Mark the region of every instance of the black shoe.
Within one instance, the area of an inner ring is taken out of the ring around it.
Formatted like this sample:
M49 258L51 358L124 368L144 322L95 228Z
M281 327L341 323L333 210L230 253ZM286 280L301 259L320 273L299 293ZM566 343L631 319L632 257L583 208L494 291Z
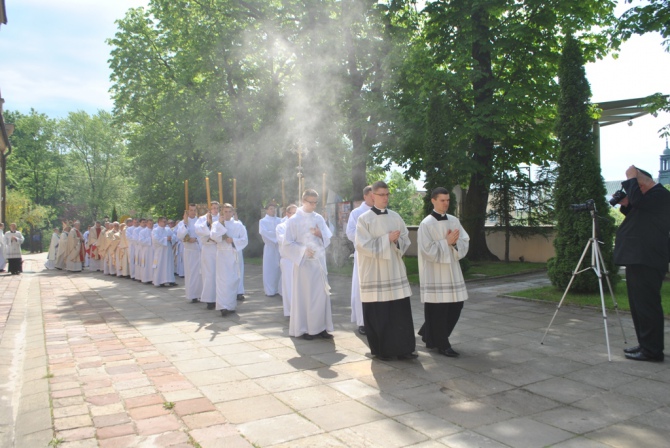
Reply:
M449 348L443 349L439 349L438 352L439 353L445 356L450 357L458 357L460 354L452 349L450 346Z
M333 339L334 336L331 334L330 334L325 330L318 334L321 338L328 339Z
M377 359L381 361L392 361L393 359L393 357L380 355L374 355L375 359Z
M362 335L366 335L366 330L365 326L359 326L358 329L358 333Z
M664 358L664 356L662 355L654 357L645 354L641 351L635 353L625 354L625 358L638 361L661 362L663 362Z
M403 355L399 355L398 358L400 360L410 360L418 358L418 354L414 353L410 353Z
M221 316L224 317L225 317L229 315L234 313L236 311L232 310L222 309L221 312Z
M237 301L244 301L246 298L244 294L238 294L237 297Z
M314 339L314 336L311 335L307 333L306 333L302 335L302 339L310 341Z
M201 301L197 298L193 298L195 299L191 299L191 303L197 303Z
M216 304L213 302L209 303L207 303L207 308L208 310L212 310L215 309Z
M624 353L629 354L637 353L641 351L641 347L639 345L637 346L632 347L628 348L625 348L623 349Z

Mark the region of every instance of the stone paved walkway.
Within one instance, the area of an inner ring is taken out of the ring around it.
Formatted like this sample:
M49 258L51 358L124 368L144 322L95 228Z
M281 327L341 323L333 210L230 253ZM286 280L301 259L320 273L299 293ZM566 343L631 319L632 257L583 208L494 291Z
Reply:
M562 307L543 346L539 342L556 306L499 297L506 292L547 283L543 274L469 283L470 296L451 342L463 356L454 360L426 350L418 339L419 360L384 362L370 359L365 339L356 334L349 320L349 278L331 276L335 340L306 341L287 337L288 320L281 315L281 299L263 296L260 266L245 267L248 300L240 305L237 314L226 318L182 299L183 288L157 288L96 273L69 274L41 270L41 256L28 256L22 277L0 276L0 447L42 447L58 442L60 447L403 447L541 447L666 447L670 436L670 363L642 363L624 360L621 349L624 345L615 315L608 316L613 361L608 363L601 312L597 310ZM413 296L415 328L423 322L417 291ZM622 314L626 335L633 336L630 317Z

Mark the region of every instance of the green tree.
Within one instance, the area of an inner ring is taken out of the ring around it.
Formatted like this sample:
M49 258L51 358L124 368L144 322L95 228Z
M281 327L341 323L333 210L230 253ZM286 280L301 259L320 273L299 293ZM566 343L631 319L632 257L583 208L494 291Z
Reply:
M62 180L64 165L59 153L57 122L31 108L28 115L15 111L5 111L5 121L15 124L15 130L10 139L13 148L11 156L7 158L7 179L8 189L16 189L21 191L35 204L54 206L63 201Z
M592 199L598 212L598 220L600 231L599 240L603 243L600 247L608 272L613 273L612 251L614 232L613 220L607 211L609 207L605 199L606 193L598 159L595 153L592 131L593 115L589 101L591 96L590 87L585 75L583 53L578 40L569 35L566 40L559 68L559 80L561 92L558 108L558 118L556 131L560 144L558 159L558 171L555 188L556 236L554 243L556 256L548 263L549 277L553 285L559 288L566 288L587 242L592 235L592 220L589 213L572 211L570 205ZM572 287L573 291L586 292L598 291L598 278L589 271L575 277ZM590 256L585 262L590 263Z
M52 207L35 204L26 193L16 190L11 190L7 192L7 201L6 206L7 224L12 223L16 223L18 227L26 237L36 229L44 229L55 216ZM8 229L8 224L5 228Z
M397 164L406 161L411 165L410 172L414 173L426 166L424 154L428 153L434 161L433 139L427 141L430 151L426 151L420 137L427 135L425 123L416 124L416 117L424 117L433 106L431 99L439 95L450 99L442 105L454 113L444 118L442 132L430 132L445 139L444 150L461 155L452 159L468 158L468 163L459 164L448 183L458 182L465 177L467 186L462 223L471 237L469 257L476 260L493 257L486 245L484 228L490 188L496 174L505 170L495 163L497 148L509 148L506 160L509 165L526 164L539 164L553 157L552 130L558 93L555 79L562 40L568 31L580 32L587 45L589 59L607 50L606 38L599 28L612 22L613 1L556 0L544 2L505 0L484 2L477 0L442 0L427 3L421 18L409 24L419 30L408 51L415 54L408 56L396 88L388 100L400 111L392 126L394 135L402 142L391 142L395 148L384 148Z
M119 129L114 125L112 114L102 110L92 116L83 111L69 113L67 118L61 120L59 126L62 149L70 173L65 179L64 186L69 193L69 201L74 204L82 204L86 207L78 209L73 217L65 213L62 218L92 221L111 208L113 203L128 205L129 186L128 169L125 146Z
M385 181L389 187L390 194L388 207L398 213L402 218L406 225L418 225L421 221L423 217L422 197L417 191L416 187L412 181L404 177L403 174L396 170L387 173L383 167L375 166L368 170L366 182L370 185L375 182L381 180Z

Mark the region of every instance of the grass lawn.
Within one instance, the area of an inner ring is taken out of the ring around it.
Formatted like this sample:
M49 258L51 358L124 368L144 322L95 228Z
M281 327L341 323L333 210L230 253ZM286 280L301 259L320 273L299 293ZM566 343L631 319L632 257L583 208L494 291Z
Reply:
M466 280L499 276L546 269L546 263L511 262L509 263L499 262L473 262L465 275ZM415 257L403 257L405 263L410 283L419 284L418 263L418 259ZM329 264L328 269L329 274L351 276L353 269L353 260L340 267ZM245 257L245 263L258 265L262 265L262 258L257 258Z
M558 303L563 295L565 290L559 290L552 286L547 287L528 289L511 293L509 295L513 296ZM568 304L582 306L590 306L600 308L601 302L599 293L591 294L582 294L569 291L565 299L563 305ZM625 281L620 281L614 288L614 295L620 310L630 311ZM670 282L667 281L663 283L661 294L662 296L662 304L667 317L670 310ZM611 297L606 284L604 293L606 309L612 310L614 309Z

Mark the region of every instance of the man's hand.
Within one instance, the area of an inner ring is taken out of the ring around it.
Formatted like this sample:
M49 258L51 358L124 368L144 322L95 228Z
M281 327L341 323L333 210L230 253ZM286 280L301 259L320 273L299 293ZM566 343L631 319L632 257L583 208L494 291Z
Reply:
M305 253L308 259L309 258L313 258L315 253L315 251L314 250L310 248L306 248L306 252Z
M627 179L636 178L638 173L638 169L633 165L632 165L626 170L625 174Z
M400 235L400 231L398 230L388 233L390 242L395 244L398 240Z
M172 237L171 236L167 236L167 241L172 242Z
M310 230L313 235L317 237L322 238L322 234L319 228L317 227L313 227L315 228L311 228Z
M628 197L624 197L619 203L621 207L627 207L629 204Z
M457 242L459 238L460 234L460 230L459 229L451 230L451 229L447 231L446 235L446 239L449 245L455 245Z
M233 239L229 237L224 237L224 239L227 243L231 244L233 243Z

